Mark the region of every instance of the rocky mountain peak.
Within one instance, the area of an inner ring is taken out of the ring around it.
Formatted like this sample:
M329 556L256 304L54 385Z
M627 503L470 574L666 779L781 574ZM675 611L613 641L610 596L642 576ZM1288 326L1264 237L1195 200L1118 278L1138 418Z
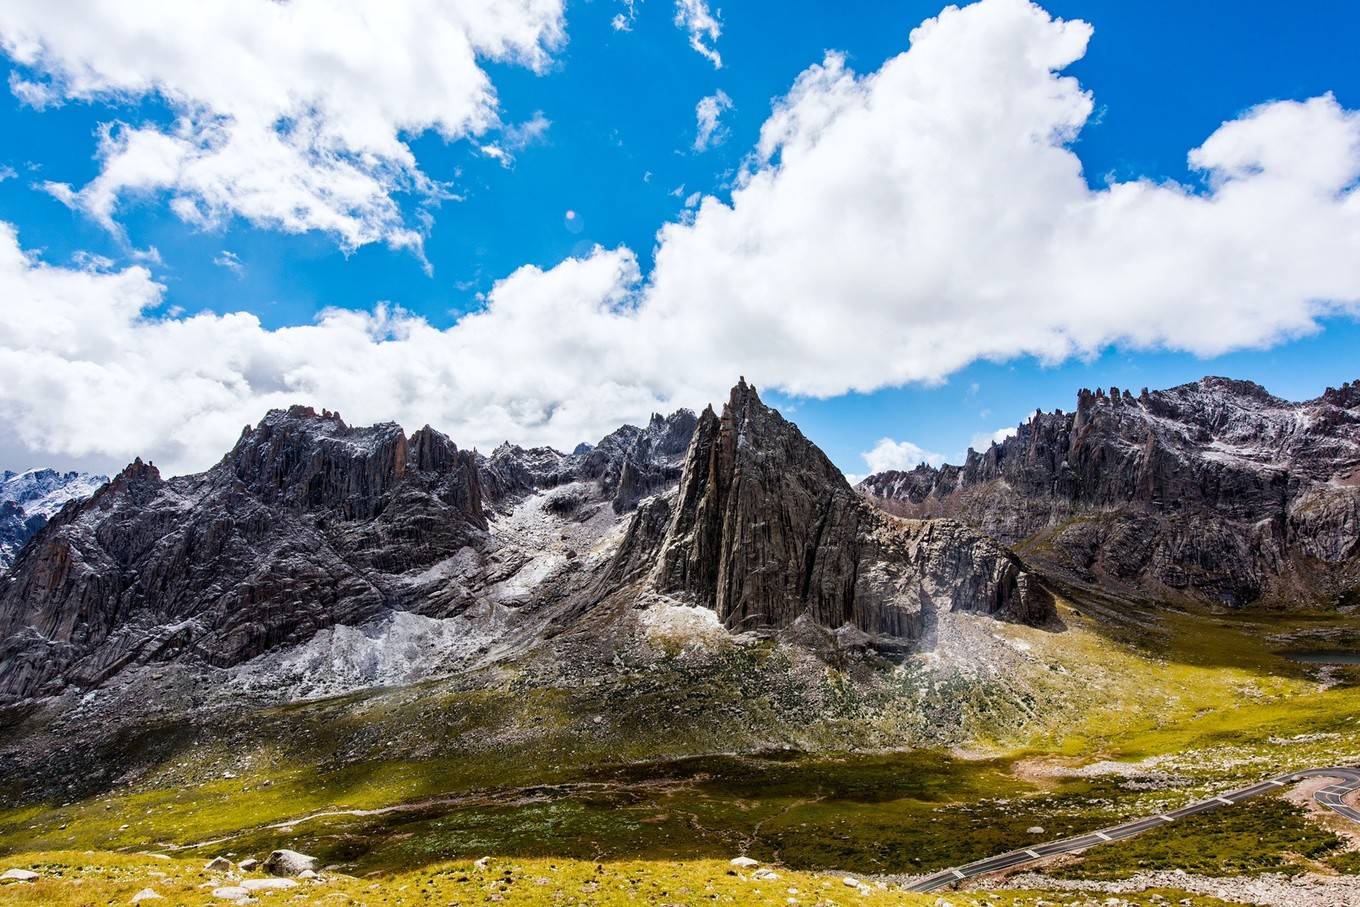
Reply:
M1351 408L1360 396L1351 383L1300 404L1281 399L1254 382L1211 376L1184 385L1132 395L1117 388L1078 391L1076 412L1037 413L1008 438L984 452L970 452L963 465L876 474L861 482L858 490L890 512L913 517L953 516L1010 544L1027 542L1074 577L1161 598L1181 595L1240 605L1260 599L1335 601L1360 583L1360 417Z
M720 416L709 407L699 416L676 496L656 506L672 508L652 576L656 588L714 609L725 625L739 630L787 627L804 618L824 628L854 627L872 636L913 639L926 631L933 615L943 610L969 610L1040 622L1052 616L1051 600L1009 552L956 524L909 523L890 519L864 502L821 450L775 410L764 405L754 387L742 380L733 388ZM656 513L639 513L633 527L660 526ZM624 543L629 557L636 560L637 538Z
M26 542L69 503L82 501L94 494L109 481L107 477L72 471L62 472L48 468L39 468L17 473L7 470L0 472L0 570L8 566Z
M490 501L500 501L533 491L579 481L593 482L611 499L616 512L630 511L644 497L678 480L684 455L697 420L692 411L681 409L667 416L653 414L645 429L627 423L593 444L579 444L569 456L549 447L525 448L507 443L498 446L490 457L479 459L483 485Z
M1346 410L1360 409L1360 380L1344 383L1338 388L1327 387L1320 399L1323 402Z
M239 481L264 501L278 502L300 510L338 509L347 518L372 517L385 495L405 471L408 445L400 425L386 422L364 428L349 428L337 414L324 409L320 415L311 407L293 406L286 410L271 410L254 429L244 433L232 451L224 458L223 466Z

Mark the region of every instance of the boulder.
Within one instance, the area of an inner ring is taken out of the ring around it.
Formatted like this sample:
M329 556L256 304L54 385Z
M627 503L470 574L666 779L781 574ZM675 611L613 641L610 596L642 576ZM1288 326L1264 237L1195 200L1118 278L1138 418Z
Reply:
M255 870L260 864L259 860L252 858L248 858L239 862L239 869L244 872L249 872Z
M203 871L214 872L229 872L234 868L232 862L223 857L219 856L206 863Z
M759 861L753 859L745 856L739 856L730 860L730 865L740 868L750 868L759 865Z
M149 888L145 888L132 896L131 903L135 904L147 901L164 899L164 896L160 894L153 889Z
M265 871L276 876L295 876L306 870L315 870L319 862L317 858L286 849L274 850L263 863Z
M298 883L290 878L260 878L241 881L240 886L250 892L286 889L296 887Z
M0 882L31 882L39 879L39 874L29 870L18 868L13 868L6 871L0 875Z

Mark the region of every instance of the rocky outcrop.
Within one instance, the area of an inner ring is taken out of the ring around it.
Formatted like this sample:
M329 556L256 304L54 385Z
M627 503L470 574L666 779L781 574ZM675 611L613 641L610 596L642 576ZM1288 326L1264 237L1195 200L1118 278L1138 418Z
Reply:
M562 599L578 580L547 581L562 574L589 573L566 538L590 540L613 521L590 521L600 505L622 512L676 480L697 418L687 410L652 418L645 429L627 425L572 454L502 445L489 458L463 449L427 425L408 437L396 423L350 428L337 413L294 407L270 412L257 426L247 426L234 448L206 473L164 480L154 465L137 460L89 500L61 511L24 551L0 584L0 701L93 686L128 666L181 659L224 668L302 642L335 625L364 626L398 610L445 618L473 606L522 608ZM533 494L566 484L573 490L542 505L562 511L542 518L505 519Z
M28 539L37 533L55 513L68 503L85 500L109 480L106 476L75 472L61 472L51 469L34 469L19 473L0 471L0 570L8 566Z
M699 417L675 499L646 507L635 516L615 566L619 576L635 575L649 557L639 554L652 546L657 551L650 581L657 591L686 598L715 610L723 624L734 630L780 629L805 618L824 628L853 626L872 636L908 639L920 637L941 611L968 611L1039 624L1054 617L1051 597L1010 552L971 529L952 521L914 521L891 518L859 498L830 460L791 423L761 402L754 388L741 381L718 416L710 407ZM663 506L670 514L663 533L656 538Z
M645 428L626 426L571 454L501 445L489 458L464 450L427 425L408 437L395 423L350 428L338 414L301 407L272 411L205 473L166 479L152 464L136 460L86 502L65 506L28 545L0 584L0 703L97 685L130 666L172 661L225 669L281 648L293 651L336 626L375 628L398 611L435 619L475 612L482 620L463 654L533 645L582 621L605 596L651 588L708 605L733 630L785 628L801 620L899 641L920 638L943 611L968 611L1039 624L1052 616L1052 599L1010 552L959 522L896 520L862 500L825 456L742 381L722 411L654 416Z
M296 407L270 413L257 427L247 427L231 452L206 473L165 480L154 466L137 460L87 501L62 510L19 556L0 588L0 699L51 692L66 684L90 686L131 664L185 657L220 667L237 663L273 648L306 640L318 630L338 623L357 624L395 608L451 613L467 602L457 585L414 582L409 574L442 562L463 549L484 547L487 528L474 457L428 427L407 438L395 424L350 429L337 414Z
M1150 597L1186 596L1237 605L1263 600L1281 603L1326 604L1346 600L1360 585L1360 381L1302 403L1288 403L1250 382L1211 377L1164 391L1081 390L1074 412L1037 412L1010 437L982 452L970 451L963 465L876 474L861 482L858 490L890 512L913 517L951 516L1023 550L1036 562L1082 581L1105 584Z
M596 482L605 496L610 498L617 513L630 511L646 496L678 480L697 418L691 410L681 409L665 417L654 413L645 429L627 424L606 436L597 445L581 444L569 455L548 447L526 449L507 442L498 447L490 456L479 460L481 483L490 501L498 502L530 492L578 481Z

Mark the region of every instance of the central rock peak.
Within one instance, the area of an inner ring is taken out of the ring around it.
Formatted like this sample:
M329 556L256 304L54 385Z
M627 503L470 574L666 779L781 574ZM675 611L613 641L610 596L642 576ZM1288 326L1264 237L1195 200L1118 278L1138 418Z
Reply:
M1010 552L983 536L952 521L908 521L887 516L863 500L827 456L775 410L764 405L755 389L742 380L733 388L720 416L710 407L699 417L653 580L659 591L683 595L714 609L725 625L734 630L786 627L804 616L827 628L852 625L872 635L914 639L927 629L932 616L944 610L974 611L1038 624L1053 617L1053 601Z

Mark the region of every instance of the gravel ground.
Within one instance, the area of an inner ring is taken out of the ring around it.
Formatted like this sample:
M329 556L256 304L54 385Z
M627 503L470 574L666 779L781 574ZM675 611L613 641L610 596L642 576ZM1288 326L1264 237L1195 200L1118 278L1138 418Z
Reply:
M1360 907L1360 879L1349 876L1324 876L1311 873L1292 877L1279 874L1270 874L1254 877L1207 877L1172 871L1142 873L1121 881L1102 881L1057 879L1036 873L1021 873L999 880L979 880L979 886L987 888L1034 889L1111 894L1130 894L1153 888L1173 888L1196 894L1265 907Z

